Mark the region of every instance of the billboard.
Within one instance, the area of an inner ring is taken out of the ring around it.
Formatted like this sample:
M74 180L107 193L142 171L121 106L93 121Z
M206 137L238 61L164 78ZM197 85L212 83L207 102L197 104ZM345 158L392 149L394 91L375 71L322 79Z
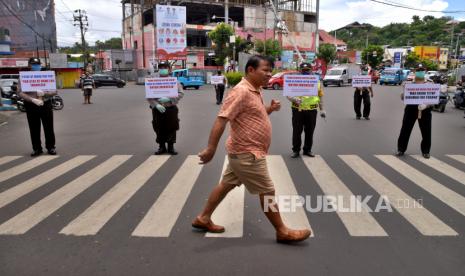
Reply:
M439 57L439 47L435 46L415 46L414 49L415 53L421 58L430 60L435 61L437 61Z
M183 60L187 60L187 48L186 25L186 7L182 6L156 5L156 31L157 47L156 54L158 59Z
M47 50L56 49L56 25L54 11L54 0L48 0L20 1L14 0L3 0L5 5L0 5L0 10L1 14L0 19L0 25L8 28L10 33L11 43L11 50L16 52L21 51L35 50L37 46L42 50L44 42ZM6 5L10 7L11 11L20 16L25 22L34 27L37 33L38 33L46 39L44 40L38 35L36 44L36 36L31 29L14 17L10 11L4 6ZM52 45L50 47L50 41Z

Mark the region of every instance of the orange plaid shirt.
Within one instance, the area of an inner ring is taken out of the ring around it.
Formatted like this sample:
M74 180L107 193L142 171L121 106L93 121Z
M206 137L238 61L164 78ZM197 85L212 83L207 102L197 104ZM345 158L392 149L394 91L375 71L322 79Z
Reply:
M271 141L271 130L272 132L271 122L262 98L261 89L257 90L244 78L229 93L223 104L218 116L228 119L230 123L230 135L226 142L226 148L228 153L232 154L251 153L258 158L266 157Z

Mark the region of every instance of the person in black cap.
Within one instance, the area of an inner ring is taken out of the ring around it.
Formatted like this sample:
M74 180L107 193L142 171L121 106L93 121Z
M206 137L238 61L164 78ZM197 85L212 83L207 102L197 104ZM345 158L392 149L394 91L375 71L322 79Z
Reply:
M362 115L361 108L362 100L363 102L363 116L366 120L370 120L369 114L370 116L371 105L370 96L373 97L373 91L372 87L363 87L361 88L357 87L356 89L355 87L354 98L354 108L356 115L356 120L360 120ZM368 71L369 71L367 66L363 66L362 65L361 70L362 75L368 75Z
M153 154L158 155L168 153L174 156L178 154L174 148L174 145L176 141L176 131L179 130L179 126L178 109L177 104L184 94L181 85L178 84L178 97L174 98L169 98L165 97L159 98L151 98L147 99L152 110L152 124L154 131L156 134L156 141L159 145L159 149ZM171 67L168 61L161 61L158 63L159 77L169 77Z
M49 155L56 155L54 127L53 120L53 112L51 98L58 93L55 91L38 91L36 92L20 92L19 96L23 98L26 111L27 118L33 150L30 157L35 157L40 155L43 153L41 141L41 124L43 125L45 137L45 145ZM29 58L29 66L31 71L41 71L41 66L40 59L36 58ZM19 90L21 91L21 87L19 86Z
M430 157L431 139L432 117L432 105L419 104L421 105L406 105L404 110L404 114L400 134L398 140L398 146L397 156L403 156L407 148L409 140L411 133L416 121L418 120L419 125L422 137L421 146L422 154L424 158L429 159ZM420 64L415 71L415 76L414 83L419 84L425 83L425 68ZM403 100L404 95L402 92L401 97Z
M303 150L303 154L311 157L315 157L314 153L312 152L313 136L317 118L317 110L320 109L320 115L322 118L326 118L326 113L323 108L323 98L324 94L319 82L318 85L318 96L309 96L287 97L292 104L292 125L293 129L292 140L293 145L292 150L293 152L291 156L292 158L296 158L300 156L300 152L302 141L301 136L303 131L305 132L305 136ZM299 67L302 75L310 75L312 71L311 64L304 61Z

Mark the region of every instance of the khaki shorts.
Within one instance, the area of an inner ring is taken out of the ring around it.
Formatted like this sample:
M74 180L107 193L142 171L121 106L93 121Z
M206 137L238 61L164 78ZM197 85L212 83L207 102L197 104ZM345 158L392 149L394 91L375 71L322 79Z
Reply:
M272 192L275 190L274 185L269 175L267 165L266 159L265 157L257 159L252 153L245 153L243 154L232 154L228 155L229 162L224 172L221 180L223 183L238 186L244 184L247 190L252 194L260 194Z

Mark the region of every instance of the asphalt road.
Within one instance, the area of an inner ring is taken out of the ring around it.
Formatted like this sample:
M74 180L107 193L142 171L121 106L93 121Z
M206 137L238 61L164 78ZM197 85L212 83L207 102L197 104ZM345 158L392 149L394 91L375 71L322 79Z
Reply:
M374 86L371 121L356 120L353 108L353 90L349 87L329 87L325 89L327 120L318 119L313 150L320 158L291 159L291 109L281 91L266 90L264 98L269 103L272 98L281 99L283 106L282 110L271 115L273 130L270 170L279 191L307 196L343 193L378 198L386 194L393 198L421 202L424 208L394 208L393 212L371 213L360 217L331 212L304 212L288 221L292 225L311 225L315 236L294 247L275 243L273 229L261 212L257 198L238 189L229 207L220 212L218 220L225 222L235 237L207 237L191 229L190 222L201 209L211 189L220 178L225 156L224 136L213 162L202 167L197 165L196 154L206 146L209 132L218 110L212 86L206 86L199 90L188 90L180 105L181 126L176 147L180 154L174 157L150 159L155 149L155 138L151 124L151 113L145 100L143 86L130 85L124 89L101 88L94 91L93 105L83 105L80 90L66 90L59 92L65 103L64 109L54 113L58 158L29 162L31 149L25 114L18 113L10 117L8 124L0 127L0 211L0 275L167 275L188 274L234 275L238 274L281 275L285 274L330 275L463 275L465 268L465 149L463 142L465 131L463 112L449 105L444 114L433 113L431 162L425 163L409 155L420 154L420 131L415 125L406 158L393 158L403 113L399 87ZM373 208L377 205L375 199L367 204Z

